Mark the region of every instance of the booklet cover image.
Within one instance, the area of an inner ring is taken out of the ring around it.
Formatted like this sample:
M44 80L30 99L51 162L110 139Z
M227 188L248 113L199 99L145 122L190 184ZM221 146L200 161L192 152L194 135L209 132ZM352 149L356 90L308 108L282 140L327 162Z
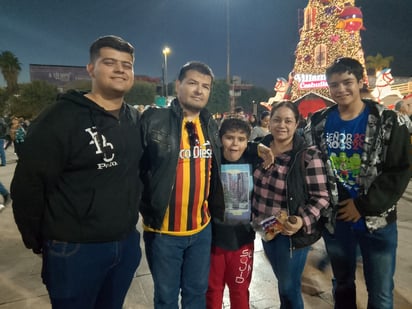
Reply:
M225 222L230 223L249 223L251 215L251 197L253 186L253 181L251 171L251 164L223 164L221 168L221 179L223 186L225 206Z

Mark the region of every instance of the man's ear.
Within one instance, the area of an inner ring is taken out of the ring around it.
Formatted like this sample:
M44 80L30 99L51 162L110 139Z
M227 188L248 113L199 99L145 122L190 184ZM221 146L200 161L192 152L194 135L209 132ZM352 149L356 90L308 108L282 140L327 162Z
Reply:
M364 79L360 79L358 83L361 90L363 88L364 84L365 84Z
M90 77L94 77L94 64L90 63L88 65L87 63L86 69L89 74Z

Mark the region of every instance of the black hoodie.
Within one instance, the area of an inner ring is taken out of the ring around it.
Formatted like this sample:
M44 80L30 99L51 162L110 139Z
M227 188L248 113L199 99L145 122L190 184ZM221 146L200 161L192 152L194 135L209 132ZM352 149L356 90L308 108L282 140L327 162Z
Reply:
M122 105L118 119L79 92L71 91L59 96L58 100L39 115L37 119L30 125L15 172L11 187L14 216L26 247L41 252L42 240L54 240L72 242L99 242L120 240L126 236L134 229L138 219L139 203L141 187L138 176L138 166L141 155L140 130L136 111L126 103Z

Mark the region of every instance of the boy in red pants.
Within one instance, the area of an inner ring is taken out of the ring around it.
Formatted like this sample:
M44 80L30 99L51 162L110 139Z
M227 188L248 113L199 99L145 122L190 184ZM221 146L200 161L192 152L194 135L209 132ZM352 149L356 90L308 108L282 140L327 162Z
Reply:
M228 118L223 121L219 133L222 144L222 171L221 178L223 187L216 191L209 203L225 203L225 222L215 219L212 223L212 247L208 290L206 296L208 309L218 309L222 308L224 290L226 283L229 289L231 308L244 309L249 309L249 288L253 266L253 258L255 234L250 223L250 200L252 189L252 167L258 159L257 155L249 155L249 151L245 152L247 148L251 129L247 122L238 118Z

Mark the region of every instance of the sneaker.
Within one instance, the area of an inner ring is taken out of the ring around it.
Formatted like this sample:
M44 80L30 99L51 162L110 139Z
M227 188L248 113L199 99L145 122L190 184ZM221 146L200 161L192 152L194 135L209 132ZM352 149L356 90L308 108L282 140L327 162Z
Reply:
M0 214L5 208L6 207L2 204L0 204Z
M4 195L3 196L4 202L3 200L4 206L8 206L11 202L12 201L9 193L8 193Z

